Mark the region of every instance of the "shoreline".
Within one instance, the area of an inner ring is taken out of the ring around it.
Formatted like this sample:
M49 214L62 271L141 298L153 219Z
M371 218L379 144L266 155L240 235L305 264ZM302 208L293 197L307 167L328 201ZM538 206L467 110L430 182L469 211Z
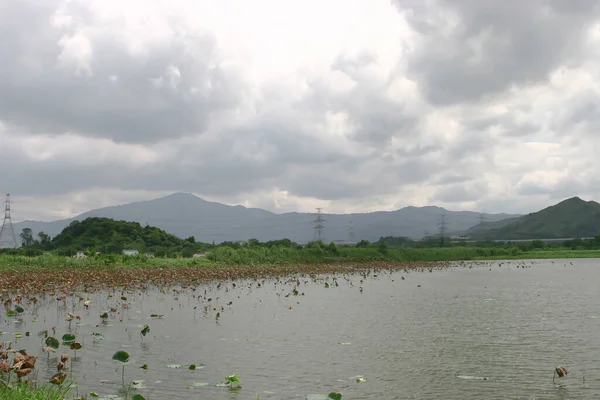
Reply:
M165 286L174 285L193 286L205 283L244 280L258 280L276 278L284 278L297 275L310 276L332 274L345 274L404 271L405 273L431 271L455 267L466 267L467 262L443 261L426 261L422 262L349 262L283 265L253 265L239 266L225 265L177 266L168 267L156 266L140 268L132 267L86 267L82 268L64 267L59 269L34 267L22 268L17 267L0 272L0 291L25 293L54 292L61 291L65 293L82 290L86 292L114 289L143 289L149 286ZM483 261L471 261L477 263Z

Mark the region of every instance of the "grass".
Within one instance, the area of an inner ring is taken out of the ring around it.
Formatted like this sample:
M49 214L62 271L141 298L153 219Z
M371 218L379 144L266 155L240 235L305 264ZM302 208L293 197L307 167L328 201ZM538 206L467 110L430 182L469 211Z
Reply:
M457 246L438 248L381 248L337 247L333 245L318 245L301 248L256 246L239 248L219 247L206 256L198 258L149 258L142 256L98 255L83 259L50 255L33 257L8 255L0 255L0 290L54 291L58 288L80 286L87 290L100 290L112 287L122 287L149 283L169 285L174 284L195 284L201 282L246 278L257 279L267 276L287 276L297 274L312 274L343 273L368 269L399 270L415 270L448 267L453 262L470 261L573 258L600 258L600 250L574 250L564 247L550 247L535 249L522 249L517 246L495 247Z
M67 390L55 386L50 384L34 388L27 384L23 383L24 384L17 384L11 388L0 384L0 399L5 400L64 400Z
M218 247L205 257L193 258L150 258L143 256L99 255L82 259L52 255L47 255L32 257L16 255L0 255L0 272L22 272L49 269L55 271L78 269L111 270L173 268L240 266L285 265L336 263L417 262L517 259L586 258L600 258L600 250L573 250L562 247L553 247L530 250L522 250L515 246L497 247L456 246L440 248L374 248L338 247L329 245L304 248L299 249L282 247L244 247L237 249L226 247Z

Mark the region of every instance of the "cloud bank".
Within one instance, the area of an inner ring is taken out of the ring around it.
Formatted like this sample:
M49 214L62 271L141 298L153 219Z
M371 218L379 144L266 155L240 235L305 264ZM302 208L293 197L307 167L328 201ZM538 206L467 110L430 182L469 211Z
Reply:
M48 220L71 216L96 207L156 197L177 191L192 192L211 200L264 208L277 212L310 211L323 206L327 212L361 212L433 204L456 210L467 209L488 212L531 212L571 196L600 199L600 181L596 176L596 155L600 146L598 97L600 86L600 8L595 1L577 0L488 1L466 0L332 0L325 5L314 0L293 4L267 0L244 3L234 0L200 2L155 0L119 2L111 0L49 0L44 2L0 0L0 35L6 39L0 45L0 165L4 173L0 190L13 193L15 217Z

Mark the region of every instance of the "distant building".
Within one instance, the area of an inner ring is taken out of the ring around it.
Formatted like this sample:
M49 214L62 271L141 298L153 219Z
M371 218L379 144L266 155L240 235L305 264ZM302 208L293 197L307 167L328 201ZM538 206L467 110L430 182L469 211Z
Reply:
M470 236L457 235L453 235L449 237L451 238L449 239L454 240L466 240L470 239Z
M137 250L123 250L122 253L124 255L138 255L139 253L139 251Z
M73 257L79 259L83 259L88 257L85 255L83 251L78 251Z
M205 257L207 253L194 253L192 257L194 258Z
M153 258L155 257L155 253L151 252L145 252L144 254L146 257Z
M342 240L335 240L332 242L336 244L336 246L356 246L358 242L353 242Z

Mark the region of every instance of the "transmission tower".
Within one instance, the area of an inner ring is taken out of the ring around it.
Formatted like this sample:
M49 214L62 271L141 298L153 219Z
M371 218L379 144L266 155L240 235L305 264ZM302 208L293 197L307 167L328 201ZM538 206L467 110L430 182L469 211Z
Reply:
M354 235L355 237L353 221L351 219L348 230L348 235L349 241L350 243L354 243Z
M484 224L485 220L485 216L482 212L480 215L479 213L478 220L480 225Z
M4 217L2 225L0 229L0 249L6 247L18 248L18 243L15 235L10 212L11 211L10 198L10 194L6 194L6 199L4 203Z
M444 245L444 240L447 229L448 224L447 220L447 216L445 214L441 214L438 218L438 223L437 223L440 239L440 246L443 247Z
M325 228L324 224L325 220L323 217L322 212L322 208L316 208L317 212L315 215L316 219L313 221L314 225L313 229L315 230L314 239L318 241L323 241L324 239L324 228Z

